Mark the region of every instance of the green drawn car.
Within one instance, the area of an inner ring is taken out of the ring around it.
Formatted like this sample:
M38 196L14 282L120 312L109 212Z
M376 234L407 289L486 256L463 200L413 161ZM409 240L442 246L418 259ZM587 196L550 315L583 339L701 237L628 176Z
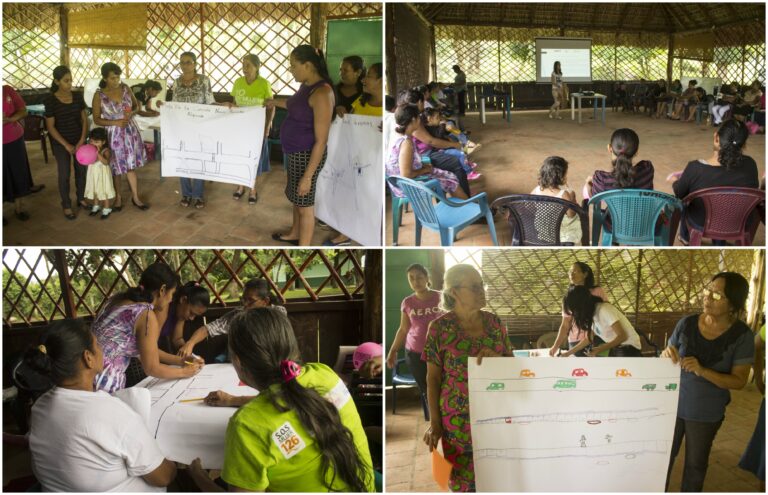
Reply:
M666 384L665 389L669 391L673 391L677 390L677 384L673 383L671 383L667 385Z
M553 388L556 389L572 389L576 388L576 380L570 379L560 379L554 384Z
M487 391L504 390L505 387L504 383L498 382L492 382L486 389Z
M651 391L655 390L656 386L656 384L647 384L643 385L642 389L647 391Z

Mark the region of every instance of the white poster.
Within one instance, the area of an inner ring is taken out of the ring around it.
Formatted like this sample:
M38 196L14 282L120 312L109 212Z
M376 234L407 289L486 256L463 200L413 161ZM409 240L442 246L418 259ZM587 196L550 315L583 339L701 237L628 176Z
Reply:
M680 368L666 358L486 358L479 367L474 358L469 361L470 416L477 490L485 492L663 492L670 454L677 409Z
M316 196L315 213L318 218L362 245L382 245L383 177L382 146L382 134L379 129L383 118L348 114L343 118L338 118L332 123L329 135L327 160L318 178Z
M183 177L215 181L251 187L255 179L262 150L266 112L264 107L237 107L230 109L224 106L168 102L161 107L162 150L161 171L163 177Z
M204 468L209 469L221 469L223 465L226 428L230 417L238 410L233 407L214 407L206 405L201 399L213 391L222 390L232 395L241 396L257 395L258 391L241 383L232 364L211 364L205 366L196 376L185 379L169 380L149 377L135 386L147 388L151 395L151 404L149 426L150 431L156 438L164 455L172 461L188 464L196 457L200 457Z

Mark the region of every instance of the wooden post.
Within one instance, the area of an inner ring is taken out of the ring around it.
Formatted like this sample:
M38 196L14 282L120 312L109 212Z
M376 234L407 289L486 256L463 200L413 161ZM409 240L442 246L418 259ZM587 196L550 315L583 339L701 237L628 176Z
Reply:
M644 252L641 248L638 252L639 256L637 268L635 299L634 304L635 308L634 325L636 329L638 325L639 312L640 304L640 282L642 278L642 272L644 257Z
M398 92L396 64L397 63L394 31L395 29L395 4L386 4L385 26L386 62L387 94L396 96Z
M378 249L370 249L365 252L366 258L364 272L365 283L364 306L363 324L362 341L383 342L382 319L383 296L382 289L383 263L382 250Z
M55 249L57 250L52 250L54 258L54 264L59 275L60 286L65 310L65 314L67 318L76 318L76 309L74 303L74 295L72 289L67 265L65 257L65 251L61 249Z
M326 4L322 3L312 3L310 6L310 42L313 47L321 49L325 51L324 45L326 28L326 20L328 9Z
M673 74L674 52L675 45L674 44L674 34L670 33L668 36L668 48L667 71L667 82L668 88L671 83Z
M760 328L760 313L764 311L765 291L765 250L757 249L754 254L750 279L750 294L747 303L748 313L746 316L746 322L754 332Z
M200 61L199 65L202 74L206 74L205 63L205 23L206 17L205 19L204 3L199 3L200 29Z
M68 9L64 3L59 8L59 18L60 40L60 64L69 67L70 63L70 51L68 41Z
M437 69L436 50L435 25L429 25L430 33L430 52L431 80L436 81L437 79Z

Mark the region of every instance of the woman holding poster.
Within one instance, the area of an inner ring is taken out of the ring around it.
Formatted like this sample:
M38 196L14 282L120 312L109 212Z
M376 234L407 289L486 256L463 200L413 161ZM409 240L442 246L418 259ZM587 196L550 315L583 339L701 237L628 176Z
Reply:
M266 107L280 106L287 109L288 114L282 125L280 134L283 150L287 159L287 169L288 181L284 192L293 205L293 221L290 230L285 233L276 232L271 235L273 240L293 245L307 246L311 244L315 226L314 205L317 178L325 163L327 155L327 145L331 122L334 115L335 98L325 59L321 51L309 45L300 45L293 50L290 56L290 69L295 79L301 86L295 95L285 100L267 100Z

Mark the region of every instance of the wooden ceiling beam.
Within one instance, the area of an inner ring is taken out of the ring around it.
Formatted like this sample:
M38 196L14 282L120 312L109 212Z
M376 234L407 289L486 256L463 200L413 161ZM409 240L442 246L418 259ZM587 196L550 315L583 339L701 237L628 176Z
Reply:
M407 3L406 2L406 7L410 10L423 22L428 26L432 26L434 23L429 20L421 11L420 9L413 4Z
M533 25L527 22L505 21L506 22L477 20L471 22L463 20L441 19L435 22L436 25L478 26L506 27L509 28L523 28L546 29L551 28L555 29L560 27L552 23L549 24ZM616 28L603 27L599 26L595 27L588 25L569 24L567 28L573 30L592 30L598 32L615 32ZM668 29L646 29L626 28L621 31L628 33L668 33Z
M705 17L710 28L715 26L716 23L710 12L708 8L707 8L709 4L703 4L705 5L695 3L690 4L691 5L695 6L700 13Z
M660 4L662 8L666 13L670 17L675 20L676 24L673 28L671 32L678 32L687 29L684 23L678 16L671 8L669 4Z

